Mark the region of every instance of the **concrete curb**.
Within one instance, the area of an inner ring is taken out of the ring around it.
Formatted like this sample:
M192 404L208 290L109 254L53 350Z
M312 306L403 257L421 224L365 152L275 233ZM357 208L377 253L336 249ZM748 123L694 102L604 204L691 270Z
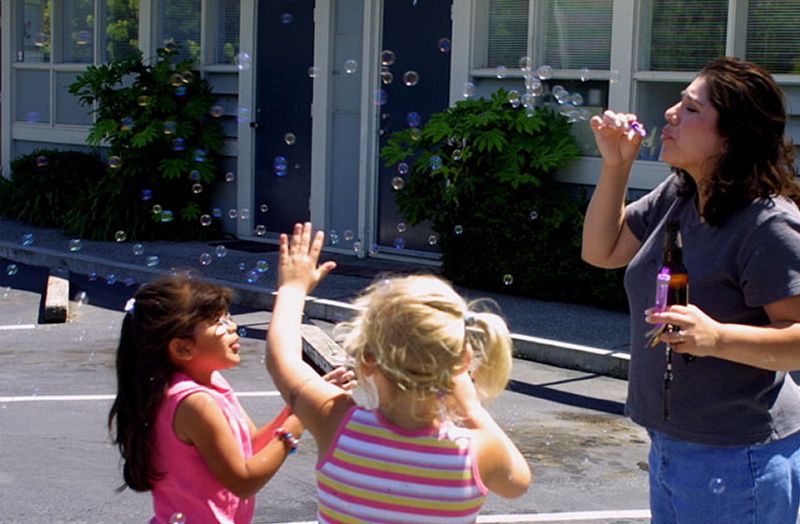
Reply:
M630 356L626 353L519 334L512 334L515 356L521 358L550 365L623 379L627 379ZM18 244L0 241L0 257L29 265L52 268L64 268L76 274L87 275L93 272L101 275L124 273L140 282L147 281L164 274L168 274L169 270L141 266L78 253L67 253L37 246L22 246ZM203 276L210 282L232 288L236 292L236 304L272 311L275 299L275 290L271 288L261 288ZM348 318L356 311L353 305L346 302L314 297L309 297L306 304L305 313L307 317L330 322L339 322Z

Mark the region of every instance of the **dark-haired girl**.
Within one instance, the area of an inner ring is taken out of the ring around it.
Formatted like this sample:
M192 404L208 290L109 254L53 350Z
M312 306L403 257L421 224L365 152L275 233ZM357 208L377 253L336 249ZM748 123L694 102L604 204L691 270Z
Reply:
M253 516L256 492L268 482L294 448L303 428L298 419L286 408L270 423L258 428L238 401L231 387L219 371L235 367L240 362L238 329L228 312L232 297L231 290L182 275L159 278L142 286L126 308L117 355L118 392L109 415L109 428L115 431L114 440L122 455L125 485L137 491L152 491L155 516L150 523L200 522L249 523ZM336 378L341 378L345 370L338 370Z

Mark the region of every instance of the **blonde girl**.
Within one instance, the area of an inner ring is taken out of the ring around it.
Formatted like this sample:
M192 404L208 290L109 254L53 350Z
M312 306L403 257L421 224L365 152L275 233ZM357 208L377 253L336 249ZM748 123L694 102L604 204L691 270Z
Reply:
M317 265L323 240L321 231L312 237L311 223L295 225L292 237L280 236L279 288L268 335L267 367L282 395L316 440L318 451L317 477L318 519L321 523L348 522L458 523L475 521L489 490L509 499L525 493L531 481L531 472L524 457L481 404L503 391L511 368L511 341L504 321L495 314L475 312L445 281L433 276L409 276L381 280L369 287L357 302L362 312L342 328L347 332L343 346L354 360L359 381L377 401L374 410L358 406L350 397L321 379L302 361L300 328L306 295L336 266L332 261Z

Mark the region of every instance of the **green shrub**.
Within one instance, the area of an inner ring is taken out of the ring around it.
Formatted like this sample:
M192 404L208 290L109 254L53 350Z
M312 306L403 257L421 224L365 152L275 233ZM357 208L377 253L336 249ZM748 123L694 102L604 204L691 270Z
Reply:
M73 151L39 150L10 161L11 173L9 178L0 177L0 212L3 216L20 220L34 225L67 229L67 218L74 208L77 201L102 183L105 172L105 168L98 154Z
M107 170L101 184L93 186L76 205L69 220L70 226L82 232L88 239L111 239L117 230L124 230L130 239L203 239L218 233L218 229L201 226L200 218L210 206L209 186L218 179L217 157L223 146L223 130L212 107L215 100L210 85L200 75L191 59L173 62L178 50L173 47L159 48L155 59L145 64L140 53L128 58L89 68L69 87L70 93L78 97L81 103L91 108L96 117L87 139L89 145L97 147L107 145Z
M422 129L410 128L392 134L380 154L387 166L405 162L411 164L408 179L396 194L396 202L400 211L411 224L418 224L428 219L439 238L444 275L458 284L545 299L589 304L616 309L626 308L620 273L591 268L580 259L581 232L586 199L570 194L563 185L554 180L556 171L578 156L579 152L566 118L547 106L535 109L515 108L508 102L508 93L500 89L489 99L468 99L434 115Z

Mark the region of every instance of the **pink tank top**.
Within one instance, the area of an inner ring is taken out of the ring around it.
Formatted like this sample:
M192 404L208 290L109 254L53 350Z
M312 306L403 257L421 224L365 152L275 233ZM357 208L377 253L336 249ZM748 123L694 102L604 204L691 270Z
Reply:
M346 415L326 455L317 465L318 520L321 524L360 523L405 524L466 524L475 522L488 492L479 475L470 430L448 423L436 428L411 431L400 428L385 420L377 410L370 411L355 406Z
M152 492L155 515L150 522L154 524L169 524L175 514L182 513L187 523L226 523L249 524L253 518L255 498L241 499L220 483L207 466L199 452L194 446L186 444L175 435L173 424L174 416L179 403L190 394L202 392L211 396L223 412L240 447L244 459L252 457L252 439L247 419L229 384L219 372L213 372L212 377L212 387L202 386L183 373L175 374L156 417L153 456L155 469L163 475L161 479L155 481Z

